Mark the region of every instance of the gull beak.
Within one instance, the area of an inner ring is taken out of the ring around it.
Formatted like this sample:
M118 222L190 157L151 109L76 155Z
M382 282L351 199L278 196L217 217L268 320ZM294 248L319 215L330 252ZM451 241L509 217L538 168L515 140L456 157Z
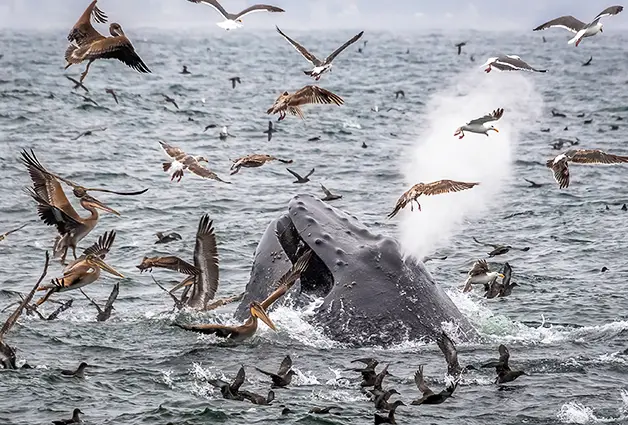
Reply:
M492 130L493 130L498 133L499 133L499 130L498 129L493 127Z
M94 198L90 196L86 196L82 198L84 200L95 207L102 210L113 214L117 216L121 215L115 210L109 207L103 203Z
M124 278L124 276L112 267L105 263L104 261L97 257L91 257L89 261L93 264L97 266L101 269L115 276L122 278Z
M505 277L504 274L500 273L499 272L498 276L503 279Z
M260 319L261 320L269 327L273 330L276 331L276 327L267 314L264 308L258 303L253 303L251 306L251 315Z

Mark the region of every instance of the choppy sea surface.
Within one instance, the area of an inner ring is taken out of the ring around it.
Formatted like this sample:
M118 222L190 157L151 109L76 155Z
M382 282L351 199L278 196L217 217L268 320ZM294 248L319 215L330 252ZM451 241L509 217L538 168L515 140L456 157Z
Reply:
M68 417L75 406L83 409L86 424L204 424L209 423L372 424L374 407L360 391L358 377L347 370L353 358L374 356L391 365L388 385L397 388L406 404L419 396L412 374L423 364L429 384L437 390L444 385L446 363L436 345L409 340L392 347L351 347L332 341L306 321L311 310L277 309L271 313L279 332L261 326L255 338L238 345L172 328L173 319L232 322L233 305L205 314L173 311L170 299L145 275L135 269L144 255L174 254L191 260L198 218L205 212L214 220L220 259L220 297L238 294L245 288L258 240L271 220L286 210L289 199L300 192L321 195L320 183L344 196L333 205L353 214L375 231L399 238L410 255L447 255L426 265L482 336L479 342L458 344L460 363L477 363L494 358L501 342L511 349L511 366L529 372L506 388L494 386L492 369L466 374L454 397L442 405L399 408L397 423L486 424L627 423L628 355L627 285L628 213L620 208L628 201L626 166L571 166L572 184L568 190L559 190L544 162L561 152L550 145L558 138L579 139L579 146L628 155L628 66L625 33L605 32L573 48L563 32L529 33L365 33L366 48L357 43L336 59L334 70L319 83L345 98L344 106L306 106L306 121L288 116L270 142L266 140L267 110L279 93L311 83L301 72L308 65L274 30L236 32L175 33L144 30L128 31L135 47L153 73L141 76L118 62L95 62L85 82L90 93L74 92L63 71L64 32L0 32L0 233L27 222L28 226L0 243L0 309L14 302L35 283L57 232L38 220L34 203L22 189L32 183L18 156L21 149L33 149L46 168L85 185L122 190L151 189L140 197L94 194L122 215L103 214L97 227L80 245L85 248L107 229L119 233L107 262L125 274L111 320L98 324L95 311L80 293L64 293L56 299L75 299L73 307L51 322L24 315L6 339L34 369L0 372L0 424L31 425ZM508 260L520 285L508 299L485 300L480 291L464 295L459 290L473 261L485 257L488 250L470 238L532 248L527 252L514 251L489 260L495 269ZM246 389L265 395L269 383L253 366L275 369L288 353L298 374L290 388L277 390L275 404L263 407L223 399L207 382L208 377L233 377L241 364L247 367ZM385 220L398 196L419 179L454 178L481 181L478 189L422 201L423 212L405 212L397 219ZM173 184L161 168L160 139L209 159L210 168L234 184L228 185L187 176ZM261 152L295 160L291 167L300 173L316 167L311 183L296 186L282 164L273 163L229 177L230 158ZM480 66L489 55L517 53L534 66L551 70L545 74L484 74ZM453 138L455 127L501 106L507 109L496 133ZM290 34L323 57L355 33L354 31ZM107 274L84 290L103 304L116 279ZM76 367L81 360L94 365L84 380L61 378L59 369ZM177 231L184 239L167 245L154 245L154 231ZM339 415L308 415L312 406L341 405ZM173 282L180 276L166 271L154 271L161 282ZM234 136L222 142L217 133L226 125ZM163 101L162 93L177 99L180 111ZM53 262L48 277L61 276L62 266ZM116 105L104 88L115 88L121 104ZM73 140L84 131L102 127L107 130ZM232 89L228 79L239 75L243 83ZM459 57L453 44L469 41ZM65 72L77 78L84 67L74 67ZM523 177L542 184L541 188L529 188ZM178 74L185 63L192 75ZM89 96L97 105L89 103L77 94ZM295 412L282 417L283 406ZM567 117L553 117L552 108ZM592 55L591 66L581 66Z

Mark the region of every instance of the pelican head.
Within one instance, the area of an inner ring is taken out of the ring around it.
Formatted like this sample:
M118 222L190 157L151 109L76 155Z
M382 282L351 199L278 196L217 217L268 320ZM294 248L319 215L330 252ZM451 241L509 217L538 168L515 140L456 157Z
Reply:
M99 201L95 198L89 195L85 195L81 197L80 204L86 209L100 209L104 211L109 212L115 215L120 216L120 214L115 210L111 208Z
M252 317L258 318L264 322L268 326L273 330L276 331L276 327L275 326L260 303L256 302L252 302L250 305L250 313Z
M115 37L118 36L124 36L124 33L121 26L117 23L112 23L110 26L110 34Z
M94 255L87 255L84 261L92 267L97 267L117 277L124 278L124 275L123 275L107 264L100 258Z

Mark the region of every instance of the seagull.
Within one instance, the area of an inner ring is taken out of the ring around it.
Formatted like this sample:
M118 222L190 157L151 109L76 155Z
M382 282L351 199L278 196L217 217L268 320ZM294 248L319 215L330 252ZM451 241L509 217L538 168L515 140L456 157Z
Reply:
M309 173L304 177L300 176L300 175L288 168L286 168L287 171L294 176L297 180L292 183L295 183L302 184L306 183L310 181L309 177L315 172L315 168L311 169Z
M191 74L191 72L189 72L187 67L188 66L184 65L183 64L182 71L179 73L185 75Z
M419 183L414 185L399 198L393 211L388 216L389 219L393 217L410 202L411 210L413 210L413 202L416 202L419 211L421 211L421 207L417 199L422 195L435 195L471 189L480 183L471 183L448 180L439 180L431 183Z
M546 166L553 170L554 177L560 189L567 188L570 182L570 175L568 166L568 162L587 164L607 164L628 163L628 156L621 156L606 153L600 150L574 149L565 152L546 162Z
M585 38L593 36L603 31L603 25L599 22L601 18L616 15L623 10L623 6L610 6L601 12L588 24L581 21L572 16L563 16L547 22L533 29L533 31L543 30L548 28L557 27L566 29L576 35L568 41L568 44L575 44L577 47L584 37Z
M114 90L109 88L108 88L104 90L106 91L105 92L112 95L116 104L119 104L119 102L117 98L117 96Z
M300 107L306 104L311 104L315 103L322 104L334 104L340 107L345 101L339 96L329 91L316 86L309 85L291 94L287 91L283 93L277 98L272 107L267 110L267 114L275 114L279 113L279 121L285 119L287 113L297 116L304 120L303 112Z
M465 136L464 131L473 132L471 133L485 134L488 138L488 132L491 130L498 132L500 131L492 125L487 127L485 124L495 121L499 120L503 116L504 110L503 108L498 108L491 113L484 116L480 118L475 119L460 127L455 131L454 136L458 136L459 134L459 139L461 139Z
M242 17L254 12L285 12L284 10L278 7L262 4L258 4L247 8L236 14L228 13L220 4L217 0L187 0L193 3L202 4L212 7L222 15L225 19L225 21L217 23L218 26L226 30L237 29L242 27Z
M268 122L268 129L263 132L263 133L268 135L268 141L271 141L272 137L272 135L276 130L275 131L273 127L273 123L270 119Z
M485 285L485 291L486 289L485 298L491 299L497 297L505 297L511 295L514 287L519 286L516 282L510 283L511 281L512 268L507 261L504 265L503 275L504 275L501 283L498 283L496 279L492 281L490 285L489 284Z
M479 260L474 263L472 269L468 273L468 277L463 288L463 292L467 292L471 291L473 284L478 284L489 285L495 280L499 277L504 278L503 274L496 272L491 272L488 263L484 260Z
M462 42L455 45L456 48L457 46L458 55L461 55L462 51L462 47L466 46L467 43L466 42Z
M484 72L488 73L494 68L499 71L514 71L518 70L534 72L547 72L547 70L543 70L537 69L532 67L522 60L519 56L513 55L501 55L497 57L490 57L485 64L482 65L482 67L487 66Z
M201 165L200 162L209 162L206 158L199 156L195 157L187 154L179 148L170 145L165 142L160 140L159 142L163 150L173 161L163 163L163 171L171 173L171 181L178 177L178 182L180 182L186 169L194 174L203 178L213 179L225 183L231 183L221 179L213 172Z
M69 76L65 75L66 78L75 84L73 88L75 90L79 88L82 88L85 92L89 93L89 91L85 85L81 82Z
M311 70L303 72L317 81L318 81L325 72L331 72L332 62L339 54L362 37L364 31L360 32L337 49L322 61L312 54L301 45L286 35L276 26L277 31L307 60L315 67Z
M20 230L26 226L27 226L28 223L25 223L19 227L12 230L6 232L2 234L0 234L0 242L6 239L8 235L9 235Z
M583 66L589 66L591 63L593 58L591 55L590 57L586 62L581 65Z
M325 195L325 197L320 199L323 201L329 202L330 201L337 200L342 198L342 195L340 195L334 194L327 189L323 184L321 184L321 188L323 191Z
M95 132L104 131L108 129L105 127L103 127L101 128L90 130L85 131L73 139L71 140L77 140L82 137L87 136L91 136Z
M530 250L530 247L519 248L515 248L509 245L493 244L489 243L481 242L474 237L471 238L478 244L488 246L494 249L488 253L489 257L492 257L508 253L510 249L526 252Z
M229 78L232 84L232 88L235 89L236 85L241 83L240 77L236 76L236 77Z
M167 102L171 103L177 108L175 109L179 109L178 105L174 99L164 94L161 95L164 97L164 101Z

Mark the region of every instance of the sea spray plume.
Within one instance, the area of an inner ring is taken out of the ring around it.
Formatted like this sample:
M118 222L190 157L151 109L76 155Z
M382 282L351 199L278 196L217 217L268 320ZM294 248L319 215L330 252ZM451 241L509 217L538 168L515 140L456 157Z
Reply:
M533 125L542 108L542 100L528 75L512 74L491 74L489 78L484 74L474 72L461 76L446 89L432 96L426 108L427 115L416 144L404 164L405 184L411 185L421 181L432 181L444 178L482 183L471 191L463 191L453 196L426 197L422 201L423 211L419 214L401 213L400 239L405 254L420 258L447 244L448 240L461 229L463 222L482 214L488 207L495 208L505 180L511 172L512 150L527 127ZM474 138L472 142L452 137L451 128L455 128L468 117L476 115L478 111L492 110L497 103L508 113L501 123L500 132L492 137Z

